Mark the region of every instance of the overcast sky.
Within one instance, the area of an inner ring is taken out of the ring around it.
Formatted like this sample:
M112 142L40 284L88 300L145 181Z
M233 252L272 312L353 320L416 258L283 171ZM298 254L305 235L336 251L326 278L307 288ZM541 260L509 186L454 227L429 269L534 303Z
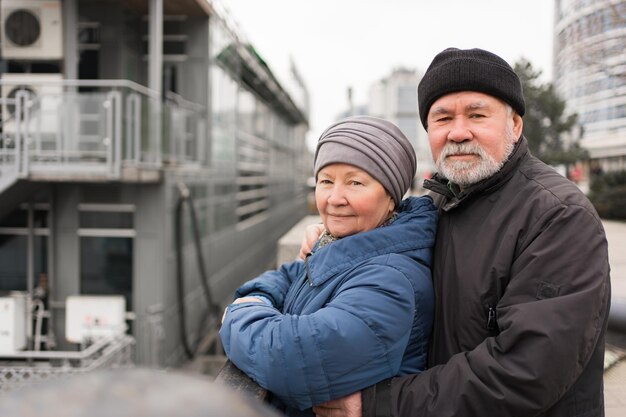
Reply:
M531 61L535 67L543 71L543 81L550 81L552 74L553 0L272 0L222 0L234 20L280 80L287 78L289 58L293 59L308 87L311 97L311 128L309 141L316 142L319 135L347 106L347 88L352 87L354 104L365 103L371 83L389 75L393 68L402 67L424 71L437 53L449 46L464 48L480 47L496 53L512 64L522 57Z

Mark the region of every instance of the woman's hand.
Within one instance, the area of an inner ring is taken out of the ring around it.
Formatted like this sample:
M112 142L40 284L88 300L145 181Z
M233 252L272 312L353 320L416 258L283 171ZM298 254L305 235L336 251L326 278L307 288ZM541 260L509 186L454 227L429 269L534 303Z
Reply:
M362 417L362 403L361 392L360 391L335 400L328 401L313 407L316 417Z
M247 296L245 297L241 297L234 300L231 304L237 304L247 302L255 302L264 303L264 301L259 298L252 296ZM223 323L224 320L228 309L228 305L224 311L221 322Z
M323 224L313 224L306 227L305 231L305 235L303 239L299 253L299 257L304 260L307 254L311 252L315 244L325 229Z

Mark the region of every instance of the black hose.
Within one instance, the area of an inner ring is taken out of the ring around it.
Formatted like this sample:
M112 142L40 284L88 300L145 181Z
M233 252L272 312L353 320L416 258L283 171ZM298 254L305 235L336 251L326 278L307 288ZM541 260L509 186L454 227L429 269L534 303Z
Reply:
M188 341L188 337L186 327L186 311L184 303L184 274L182 244L182 211L185 204L189 207L190 214L198 267L200 274L200 279L209 313L209 319L213 319L217 324L217 306L213 301L208 282L204 260L202 254L201 242L196 214L193 201L187 187L180 182L178 186L180 194L176 205L175 216L175 231L176 261L177 295L179 323L180 331L179 335L186 355L189 359L193 359L194 353Z
M189 194L186 200L190 211L192 223L192 229L194 238L194 242L196 250L196 256L198 267L200 274L200 281L203 289L208 310L210 315L215 316L217 312L215 304L213 301L209 286L208 285L208 277L206 273L204 260L202 252L201 241L195 209L192 198Z
M182 224L181 226L182 218L181 214L185 198L181 195L177 202L175 213L175 229L176 261L176 275L177 301L179 324L179 336L186 355L189 359L193 359L193 353L187 340L186 321L186 314L184 304L184 286L182 254Z

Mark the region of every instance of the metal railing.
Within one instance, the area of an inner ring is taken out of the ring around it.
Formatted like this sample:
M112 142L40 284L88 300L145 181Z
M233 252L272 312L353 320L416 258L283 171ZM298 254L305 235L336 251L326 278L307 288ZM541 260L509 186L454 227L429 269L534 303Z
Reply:
M163 100L156 92L128 80L63 80L37 81L0 79L3 94L0 98L3 118L0 123L0 189L12 180L20 178L69 179L124 179L124 168L159 169L163 162L188 163L203 163L206 134L206 107L180 98Z
M36 382L69 375L93 371L98 369L128 367L133 367L132 356L134 338L126 335L121 337L109 339L101 339L80 351L21 351L9 354L1 354L0 359L0 396L14 389Z

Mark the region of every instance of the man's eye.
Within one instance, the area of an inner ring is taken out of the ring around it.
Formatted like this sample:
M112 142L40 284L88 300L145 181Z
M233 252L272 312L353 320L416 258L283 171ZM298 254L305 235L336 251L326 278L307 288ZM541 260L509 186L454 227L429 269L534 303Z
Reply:
M471 113L470 118L482 118L486 116L483 114L472 114Z
M326 179L320 179L318 182L318 184L332 184L332 182L330 180Z
M446 122L452 119L451 118L450 116L442 116L444 117L440 117L435 120L437 122Z

